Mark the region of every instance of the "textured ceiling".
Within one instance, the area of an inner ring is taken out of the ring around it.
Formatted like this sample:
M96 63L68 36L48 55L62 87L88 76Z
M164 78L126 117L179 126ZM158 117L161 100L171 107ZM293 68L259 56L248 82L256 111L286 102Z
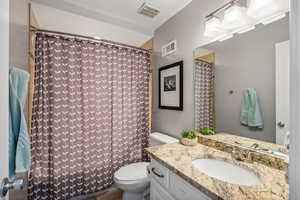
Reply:
M149 35L153 35L153 32L161 25L177 13L193 0L31 0L52 7L95 19L127 28ZM138 8L142 5L143 2L148 2L152 6L160 10L160 13L155 18L151 18L140 15L137 12Z

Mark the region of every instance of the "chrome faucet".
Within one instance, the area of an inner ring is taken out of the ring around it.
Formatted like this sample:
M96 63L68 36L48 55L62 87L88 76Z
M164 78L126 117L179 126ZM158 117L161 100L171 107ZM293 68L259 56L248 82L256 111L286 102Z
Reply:
M249 150L242 151L242 150L236 147L233 147L232 153L231 154L232 158L238 161L240 161L252 163L253 161L253 153Z
M259 144L255 143L254 142L251 146L251 148L257 149L259 146Z
M233 149L231 153L232 158L239 161L242 161L242 156L243 158L241 151L239 150L235 147L233 147Z

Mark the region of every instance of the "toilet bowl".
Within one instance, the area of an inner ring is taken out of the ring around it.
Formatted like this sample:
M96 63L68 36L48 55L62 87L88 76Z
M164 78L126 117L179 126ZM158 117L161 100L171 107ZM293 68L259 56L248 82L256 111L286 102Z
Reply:
M120 188L123 192L123 200L146 200L145 196L149 195L149 189L150 181L148 177L147 166L150 164L146 162L138 162L140 163L135 163L127 165L122 167L117 171L115 172L114 176L114 180L116 187ZM159 145L179 142L179 140L169 136L161 133L155 132L150 135L149 146L155 146Z
M134 163L123 167L116 171L114 175L114 180L116 187L120 188L123 192L123 200L142 200L146 199L144 197L149 187L150 182L148 177L147 170L147 166L150 164L146 162L140 162L138 163Z

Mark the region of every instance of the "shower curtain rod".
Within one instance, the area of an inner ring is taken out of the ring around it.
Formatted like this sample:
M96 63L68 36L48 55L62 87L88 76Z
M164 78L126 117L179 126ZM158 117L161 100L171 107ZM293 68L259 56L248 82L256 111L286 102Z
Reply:
M129 45L121 43L108 40L94 38L94 37L87 36L75 34L61 32L49 30L44 29L40 29L33 26L30 26L30 31L33 32L38 33L36 32L44 33L48 33L56 35L69 36L71 37L84 39L91 40L99 42L105 42L103 43L113 44L121 47L125 47L139 50L149 52L151 51L145 49Z

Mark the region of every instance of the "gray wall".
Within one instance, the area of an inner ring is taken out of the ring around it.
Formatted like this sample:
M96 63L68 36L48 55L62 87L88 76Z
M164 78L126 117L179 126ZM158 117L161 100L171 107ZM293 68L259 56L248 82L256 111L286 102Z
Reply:
M193 50L198 47L206 40L203 36L205 15L217 8L218 6L222 5L223 1L217 0L194 0L180 12L155 31L154 38L154 49L155 53L154 60L154 70L153 79L154 83L153 96L153 131L159 131L168 134L172 136L179 137L182 129L193 129L194 125L194 107L193 74ZM158 108L158 68L182 59L184 62L184 110L182 111L163 110ZM161 46L174 39L177 39L178 49L176 53L167 57L161 57Z
M216 131L221 132L226 132L238 135L266 141L275 142L276 130L275 82L275 74L276 70L275 44L284 41L289 40L289 23L288 16L284 19L265 26L260 25L254 30L244 34L237 35L231 39L221 42L216 42L204 47L215 52L215 87ZM241 101L245 88L256 88L261 104L264 122L264 130L252 130L240 124L239 119ZM230 89L235 92L231 95L229 93Z
M28 60L28 6L29 0L9 0L10 6L10 30L9 49L10 47L9 54L9 65L10 67L14 66L28 71L27 58ZM27 199L27 173L22 173L17 176L25 180L25 189L21 190L10 192L10 199L15 200L22 200ZM26 111L27 106L25 106L26 117L27 116Z
M10 55L10 66L12 66L24 69L24 70L28 70L27 62L28 56L27 58L28 46L28 6L29 0L10 0Z
M194 129L194 100L193 69L194 65L193 60L193 51L209 40L203 36L204 28L204 19L207 14L222 5L225 1L215 0L208 1L202 0L194 0L180 12L165 23L155 31L154 38L154 49L155 53L154 60L154 68L153 79L154 83L153 96L153 131L159 131L176 137L180 137L180 133L182 129ZM263 98L263 103L264 115L266 126L264 133L256 132L250 132L239 125L236 118L232 127L224 122L222 125L222 119L226 119L228 115L224 114L217 116L217 124L218 130L222 130L234 133L240 133L243 135L269 141L275 141L275 113L274 94L275 90L274 85L275 71L271 72L269 67L261 67L259 74L268 74L268 76L259 76L255 85L250 83L252 77L249 76L245 78L245 85L242 86L243 90L247 86L255 87L261 83L265 82L265 78L269 83L262 87L262 93L259 88L259 93L267 94L263 91L269 91L269 98ZM158 108L158 69L163 66L180 60L184 61L184 111L163 110ZM235 105L230 106L229 115L236 115L236 109L240 109L239 107L241 102L240 97L241 89L228 86L233 84L238 75L231 74L230 70L226 71L221 71L222 67L217 73L226 73L232 76L231 82L227 82L226 90L221 89L220 93L228 102L233 101ZM174 39L177 39L178 49L176 53L166 57L161 57L161 46ZM285 32L279 37L278 41L288 40L288 27L287 29L277 30ZM270 37L274 34L270 32L266 38L261 38L263 42L271 44ZM236 93L232 96L228 96L228 89L234 89ZM253 54L252 48L256 48L251 41L248 50ZM245 69L244 74L249 73L253 70L255 71L252 67ZM257 60L264 54L257 54ZM247 36L254 33L249 32L243 35ZM238 41L239 37L233 39ZM268 55L269 58L275 55ZM275 62L273 58L271 62ZM268 66L272 66L270 62Z

